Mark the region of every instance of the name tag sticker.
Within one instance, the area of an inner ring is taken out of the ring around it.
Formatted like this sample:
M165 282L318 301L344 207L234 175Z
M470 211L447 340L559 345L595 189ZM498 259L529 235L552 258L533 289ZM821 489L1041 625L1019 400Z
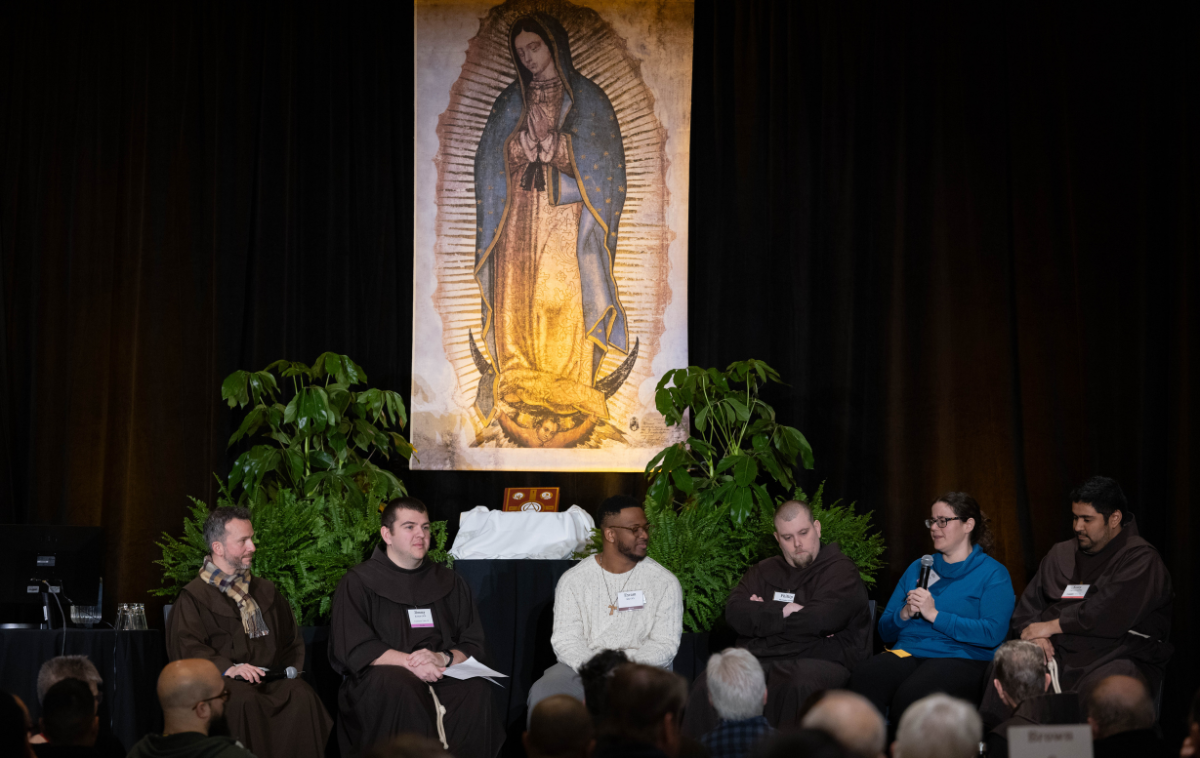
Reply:
M430 628L434 627L434 622L432 613L432 609L410 609L407 611L409 618L411 627L416 628Z
M790 603L794 602L795 593L775 592L774 595L774 600L779 602Z
M929 580L927 586L927 588L939 581L941 577L932 568L930 569Z
M1080 584L1076 585L1068 585L1064 591L1061 599L1080 599L1084 598L1090 586L1086 584Z
M644 592L640 590L618 592L618 611L625 611L638 610L644 608L645 604Z

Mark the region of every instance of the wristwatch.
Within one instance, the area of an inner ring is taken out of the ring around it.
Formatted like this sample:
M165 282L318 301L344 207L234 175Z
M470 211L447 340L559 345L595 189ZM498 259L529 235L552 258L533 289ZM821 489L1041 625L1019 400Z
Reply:
M444 667L448 667L453 664L453 652L449 650L444 650L439 652L447 657L447 661Z

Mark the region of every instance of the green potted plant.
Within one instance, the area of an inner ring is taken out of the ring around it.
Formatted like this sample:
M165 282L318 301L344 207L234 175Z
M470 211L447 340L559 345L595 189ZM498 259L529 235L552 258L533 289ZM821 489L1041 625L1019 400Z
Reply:
M256 534L255 574L272 581L289 601L301 626L318 624L329 616L333 591L346 570L368 557L379 536L381 504L406 493L401 480L377 462L394 454L407 458L415 452L398 430L408 422L402 396L390 390L353 388L368 381L364 370L347 356L328 352L319 356L312 366L280 359L258 372L235 371L222 382L221 394L230 407L250 408L229 441L230 447L243 440L256 442L238 456L226 483L221 486L217 505L242 505L252 512ZM172 598L196 575L208 550L201 532L209 508L194 498L180 539L164 532L162 547L163 586L153 593ZM451 560L445 549L446 522L433 523L435 546L430 559L447 564Z

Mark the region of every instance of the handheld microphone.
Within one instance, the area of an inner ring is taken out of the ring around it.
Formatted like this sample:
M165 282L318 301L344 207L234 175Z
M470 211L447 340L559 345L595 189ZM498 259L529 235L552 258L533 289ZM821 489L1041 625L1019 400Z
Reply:
M296 679L301 672L294 667L290 666L283 671L269 671L262 675L259 683L263 683L285 679ZM241 676L235 676L234 679L241 681L250 681Z
M918 588L927 589L934 562L933 556L927 554L922 557L920 561L920 571L918 583ZM922 614L918 610L913 616L914 619L922 619Z

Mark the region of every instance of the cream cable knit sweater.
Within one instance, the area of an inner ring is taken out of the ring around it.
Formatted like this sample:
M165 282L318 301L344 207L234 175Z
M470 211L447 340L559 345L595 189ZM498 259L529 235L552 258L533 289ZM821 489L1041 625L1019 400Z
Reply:
M594 655L605 649L622 650L635 662L667 668L672 664L681 640L683 604L681 585L673 574L650 558L645 558L626 574L612 574L604 571L594 556L583 559L560 578L556 588L553 631L551 643L558 660L576 670ZM610 612L609 605L616 604L617 591L643 590L646 602L644 609Z

